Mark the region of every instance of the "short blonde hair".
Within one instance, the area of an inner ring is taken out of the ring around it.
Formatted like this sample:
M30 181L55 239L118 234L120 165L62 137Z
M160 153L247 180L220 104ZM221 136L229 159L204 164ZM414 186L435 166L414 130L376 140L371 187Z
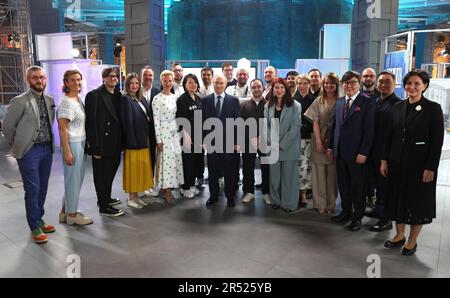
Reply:
M165 76L172 76L173 79L174 77L174 72L173 72L169 70L164 70L160 75L160 81L162 81L162 78Z
M306 80L310 85L311 81L311 77L309 75L305 74L299 74L296 78L296 83L298 83L298 81L302 80Z

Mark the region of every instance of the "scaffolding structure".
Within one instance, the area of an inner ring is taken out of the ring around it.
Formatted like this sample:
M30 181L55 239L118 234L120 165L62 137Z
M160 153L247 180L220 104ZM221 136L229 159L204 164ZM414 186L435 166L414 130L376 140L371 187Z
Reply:
M29 12L28 0L0 0L0 105L8 104L11 99L16 96L25 91L26 87L25 71L33 62L31 24Z

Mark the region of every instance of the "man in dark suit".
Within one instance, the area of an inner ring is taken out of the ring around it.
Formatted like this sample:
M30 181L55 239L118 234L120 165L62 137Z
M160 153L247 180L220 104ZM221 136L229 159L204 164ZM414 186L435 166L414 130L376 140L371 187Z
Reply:
M377 75L374 69L369 67L363 70L362 75L362 84L361 93L374 100L376 100L381 96L376 86L377 79ZM372 168L373 162L371 159L371 156L369 156L368 164L369 172L368 176L367 195L367 205L372 208L374 208L376 199L375 194L375 182L374 169Z
M101 215L110 216L118 216L123 215L123 211L112 207L114 205L120 204L120 200L111 198L111 194L112 184L117 171L120 164L121 154L123 146L122 139L122 128L120 118L120 107L121 93L115 89L118 78L118 72L116 68L107 68L102 71L103 85L87 94L85 101L86 120L85 124L86 132L86 153L92 156L94 182L98 200L98 204Z
M221 74L214 77L213 83L214 87L214 93L203 98L203 118L204 122L210 120L219 120L223 127L223 131L218 131L216 126L212 129L204 129L204 141L207 152L207 158L209 178L210 197L206 204L207 208L213 205L218 201L220 191L219 182L220 173L223 171L225 180L225 195L227 199L228 207L235 207L234 199L237 188L237 180L235 176L237 172L236 166L239 156L237 152L239 149L237 143L236 129L233 126L233 131L227 131L226 124L227 119L236 120L240 115L240 108L239 99L224 92L227 85L227 80L225 76ZM226 135L234 132L234 137L231 144L226 143ZM216 134L216 139L212 140L211 144L207 144L208 140L208 135L212 133ZM219 141L223 142L221 147ZM222 138L220 141L217 138Z
M367 189L367 158L369 155L372 144L374 132L375 102L369 98L360 93L360 87L361 77L359 73L352 71L348 71L343 75L342 79L345 95L336 102L334 119L331 131L328 152L329 158L336 158L338 178L338 183L342 204L342 210L341 214L332 218L332 222L344 223L351 219L352 221L348 229L355 232L361 228L361 222L365 212L365 197Z
M388 128L386 126L389 120L388 116L393 106L402 100L395 95L395 75L389 72L385 71L379 74L377 81L377 88L381 95L377 100L376 105L375 127L374 138L371 154L371 158L369 160L372 164L371 170L374 178L376 190L376 198L375 207L367 216L379 218L378 222L370 227L370 231L379 232L392 229L392 222L385 217L384 210L384 206L387 184L387 179L381 175L380 170L382 153L383 149L386 132Z
M160 93L159 89L153 86L154 71L148 66L145 66L141 71L141 78L143 90L143 95L147 102L150 108L150 128L149 132L150 144L150 150L152 166L152 170L154 173L154 169L156 161L156 140L154 124L153 117L153 112L152 105L153 99L156 95ZM155 194L158 195L158 192Z

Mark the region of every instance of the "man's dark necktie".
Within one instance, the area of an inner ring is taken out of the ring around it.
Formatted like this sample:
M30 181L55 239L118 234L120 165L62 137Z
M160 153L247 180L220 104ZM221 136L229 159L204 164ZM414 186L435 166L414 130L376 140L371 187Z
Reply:
M345 103L343 115L343 118L346 119L348 111L349 111L350 106L350 102L351 98L347 98Z
M221 107L221 96L218 96L217 99L216 105L215 110L216 108L216 113L217 117L220 117Z

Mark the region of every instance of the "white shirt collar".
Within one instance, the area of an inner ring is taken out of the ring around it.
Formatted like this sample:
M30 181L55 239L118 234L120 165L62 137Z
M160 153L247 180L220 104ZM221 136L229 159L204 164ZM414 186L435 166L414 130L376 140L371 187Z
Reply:
M214 92L214 97L215 99L220 95L223 100L225 97L225 92L224 92L220 94L216 94L218 93Z

